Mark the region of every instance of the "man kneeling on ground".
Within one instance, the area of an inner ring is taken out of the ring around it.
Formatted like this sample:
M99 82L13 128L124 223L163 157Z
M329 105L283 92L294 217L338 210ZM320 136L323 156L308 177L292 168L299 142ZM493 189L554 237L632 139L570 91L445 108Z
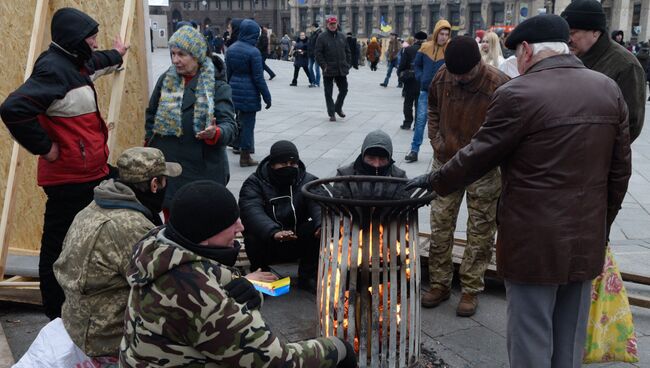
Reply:
M198 181L182 186L172 201L170 217L168 225L152 232L136 246L132 263L128 272L128 279L131 289L125 320L125 333L120 349L120 366L125 367L227 366L232 367L356 367L356 359L353 347L339 338L333 337L284 344L272 333L259 312L259 293L255 293L252 285L232 268L241 247L235 240L236 234L244 230L235 198L224 186L211 181Z
M61 255L54 265L55 276L65 292L66 299L62 309L62 317L65 328L76 345L90 357L107 356L117 357L123 332L123 323L129 289L126 279L126 273L135 244L157 225L162 224L159 214L165 194L166 178L178 176L181 172L181 166L176 163L166 163L162 152L154 148L133 148L125 150L117 161L120 179L103 180L94 190L94 200L75 217L64 241Z
M299 287L315 292L321 218L320 208L317 204L303 196L299 189L305 184L318 178L307 172L304 164L299 158L298 150L294 144L285 140L273 143L269 155L260 164L256 172L250 175L242 186L239 200L242 222L247 230L243 233L245 241L245 249L251 264L251 270L261 269L268 272L270 264L299 260Z

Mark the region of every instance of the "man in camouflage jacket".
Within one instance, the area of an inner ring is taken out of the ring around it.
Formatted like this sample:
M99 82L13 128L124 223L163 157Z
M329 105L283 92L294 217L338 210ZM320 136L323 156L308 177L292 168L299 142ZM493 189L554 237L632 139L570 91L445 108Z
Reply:
M137 245L128 274L128 281L131 287L125 321L125 334L120 347L120 366L128 367L356 367L356 359L352 345L335 337L322 338L287 344L282 344L265 323L257 307L232 295L234 282L252 289L252 285L233 268L240 246L235 240L235 235L243 230L235 197L225 188L215 182L204 180L187 184L177 192L172 202L169 222L165 227L155 230Z
M126 281L126 271L130 261L134 245L154 227L154 223L161 223L158 214L161 208L167 176L177 176L181 171L180 164L166 163L162 152L154 148L132 148L125 151L118 159L117 164L121 179L104 181L94 189L94 200L75 217L64 241L61 255L54 265L55 276L65 292L66 299L62 309L62 318L66 329L74 342L89 356L117 356L123 332L123 318L130 288Z

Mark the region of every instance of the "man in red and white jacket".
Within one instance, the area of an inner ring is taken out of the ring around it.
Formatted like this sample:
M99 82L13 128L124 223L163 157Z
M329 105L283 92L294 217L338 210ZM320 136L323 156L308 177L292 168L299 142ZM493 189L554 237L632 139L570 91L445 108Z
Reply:
M65 295L53 275L53 265L61 251L62 243L69 227L76 214L93 200L93 188L109 175L107 138L108 130L98 108L93 81L99 76L113 71L119 67L128 48L118 36L115 40L113 50L93 51L97 46L98 23L88 15L74 8L60 8L53 16L51 27L52 41L48 49L39 56L29 79L8 97L0 106L0 116L15 140L32 154L39 155L38 168L38 185L42 186L47 196L39 265L40 286L46 315L52 319L60 316Z

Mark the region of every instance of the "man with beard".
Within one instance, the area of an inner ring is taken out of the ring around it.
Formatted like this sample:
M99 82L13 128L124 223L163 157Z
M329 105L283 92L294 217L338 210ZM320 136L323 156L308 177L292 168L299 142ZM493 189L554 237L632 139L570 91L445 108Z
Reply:
M116 70L129 48L117 36L111 50L97 51L98 23L88 15L74 8L60 8L53 16L51 26L52 41L48 49L39 56L29 79L15 91L9 95L0 107L0 116L15 140L32 154L39 155L37 181L47 195L41 244L39 266L40 286L45 314L51 319L60 317L64 294L54 276L52 267L61 252L61 245L74 216L93 200L93 188L109 176L107 139L108 129L99 111L93 81L100 76Z
M299 286L315 292L318 254L319 248L321 214L319 205L304 197L300 189L305 184L318 178L306 171L305 166L299 158L298 150L294 144L284 139L273 144L268 155L259 165L257 171L249 176L242 186L239 197L239 204L242 222L245 228L244 235L245 249L251 265L251 270L269 271L269 265L277 263L299 261Z
M393 164L396 162L392 159L393 150L392 141L389 135L381 130L376 130L367 134L362 145L361 153L354 162L337 169L337 176L361 175L378 176L387 176L401 178L406 178L406 172Z
M65 327L75 344L91 357L117 356L123 332L123 321L129 290L126 273L135 244L157 225L162 225L160 214L165 193L167 177L177 177L182 171L180 164L166 162L162 152L154 148L129 148L117 160L119 179L111 179L104 181L94 189L94 200L75 217L64 241L61 255L54 265L54 273L65 293L66 298L62 310L62 318Z

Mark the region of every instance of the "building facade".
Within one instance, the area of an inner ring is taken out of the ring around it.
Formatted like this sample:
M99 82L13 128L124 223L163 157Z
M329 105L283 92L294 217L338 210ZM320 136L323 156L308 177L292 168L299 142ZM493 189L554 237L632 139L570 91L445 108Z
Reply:
M291 0L293 6L291 10L291 27L295 30L306 30L310 24L315 22L322 24L327 15L336 15L339 19L343 30L362 38L381 33L382 18L384 23L391 26L392 31L401 36L409 36L420 30L430 33L438 19L447 19L452 25L452 34L472 34L479 29L487 29L492 26L514 26L529 17L542 13L551 13L560 14L571 0L348 0ZM603 0L603 7L608 18L609 31L621 29L625 32L625 39L648 40L650 23L650 0Z
M167 37L171 36L179 21L194 21L204 29L208 25L222 33L226 30L226 25L231 18L253 18L261 25L268 26L274 33L279 34L289 33L291 29L289 4L287 0L194 0L190 1L174 0L169 0L169 6L150 6L150 15L165 15L167 19ZM163 28L161 24L156 28Z

